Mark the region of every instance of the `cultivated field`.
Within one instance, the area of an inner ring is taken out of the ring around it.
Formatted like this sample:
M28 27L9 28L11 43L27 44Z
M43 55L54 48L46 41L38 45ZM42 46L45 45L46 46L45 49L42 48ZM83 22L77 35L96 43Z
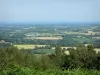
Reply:
M56 40L63 39L63 37L58 36L60 37L27 37L24 39L28 39L35 40L33 39L45 40Z
M13 45L19 48L20 49L24 48L25 49L34 49L36 47L45 47L47 45L36 45L32 44L34 45L30 44L32 45L24 44L21 44L17 45Z
M96 53L100 53L100 48L95 48L94 51L95 49Z

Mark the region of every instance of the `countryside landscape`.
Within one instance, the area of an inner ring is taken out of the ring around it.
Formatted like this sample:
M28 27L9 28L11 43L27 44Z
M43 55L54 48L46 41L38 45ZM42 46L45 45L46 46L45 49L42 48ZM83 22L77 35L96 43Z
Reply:
M46 24L42 25L28 25L28 24L20 26L21 25L16 25L12 24L12 25L1 24L0 27L0 42L1 54L0 54L2 59L1 62L1 69L3 70L2 68L6 69L6 66L10 67L11 66L19 68L18 66L15 66L15 64L8 64L8 62L13 63L17 62L16 63L16 64L21 66L22 68L22 73L28 69L30 72L31 70L32 67L35 70L39 70L41 66L41 68L42 70L54 69L53 71L51 70L50 71L51 73L55 70L57 70L57 72L61 72L60 73L56 75L64 75L68 73L70 75L74 74L74 69L75 71L76 75L79 73L84 75L84 72L86 72L87 75L89 71L85 71L85 70L85 69L94 70L99 74L99 69L100 43L100 28L99 24L87 24L79 26L81 24L76 24L73 26L68 25L67 24L59 24L61 25L55 24L51 25L53 24L47 26ZM66 69L66 71L61 71L62 69ZM67 69L70 69L69 73L68 72ZM11 54L9 56L9 50ZM16 75L17 75L16 69L15 71ZM76 58L73 58L73 54L74 56ZM23 68L25 67L25 64L27 68ZM13 70L12 72L11 70L11 75L13 72ZM94 71L93 71L95 75L96 75ZM1 51L4 50L4 52ZM21 54L21 55L18 54L22 53ZM3 57L2 55L3 52ZM40 73L42 72L41 70ZM83 60L84 58L84 62ZM32 73L34 73L33 71ZM45 74L44 72L43 74ZM48 74L47 72L46 74ZM24 73L23 75L25 75ZM35 69L36 68L38 69ZM58 70L57 69L58 67Z
M100 1L98 0L0 0L0 75L100 75L100 5Z

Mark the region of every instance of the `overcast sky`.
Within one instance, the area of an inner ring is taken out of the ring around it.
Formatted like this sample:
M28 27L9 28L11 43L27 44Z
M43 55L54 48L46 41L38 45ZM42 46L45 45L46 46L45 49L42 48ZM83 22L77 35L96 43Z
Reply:
M0 21L3 22L100 22L100 0L0 0Z

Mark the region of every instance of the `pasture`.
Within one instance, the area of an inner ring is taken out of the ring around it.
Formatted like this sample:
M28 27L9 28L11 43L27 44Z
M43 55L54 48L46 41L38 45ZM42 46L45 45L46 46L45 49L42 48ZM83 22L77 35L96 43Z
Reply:
M74 40L80 43L87 42L85 43L91 44L93 40L91 37L86 37L80 36L82 37L77 37L73 38Z
M55 52L55 50L51 49L39 49L35 50L32 50L32 53L35 54L54 54Z

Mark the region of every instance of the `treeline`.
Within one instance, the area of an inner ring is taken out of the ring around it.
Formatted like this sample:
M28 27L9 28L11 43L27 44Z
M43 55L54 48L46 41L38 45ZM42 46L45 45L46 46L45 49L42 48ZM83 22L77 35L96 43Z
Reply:
M7 75L14 75L16 74L11 74L13 73L22 71L26 68L27 70L31 69L31 70L33 69L38 71L41 70L50 70L48 69L54 70L58 70L62 72L64 70L71 69L69 70L74 69L86 69L90 70L91 69L96 70L100 70L100 53L96 54L92 45L88 45L87 47L83 45L78 45L76 49L77 50L71 49L69 49L69 53L65 54L67 53L63 50L58 46L57 46L55 50L55 54L32 54L27 52L23 49L21 49L19 50L18 48L11 46L7 48L0 48L0 74L2 73L4 75L5 71L7 72L5 73L11 73L9 74ZM26 74L22 74L23 75L28 75ZM22 75L20 74L18 74L18 75Z
M95 69L99 70L100 68L100 56L99 52L97 55L96 52L95 53L94 49L92 45L88 45L87 47L83 45L79 45L76 50L72 49L69 50L69 54L66 54L64 50L63 51L60 47L56 47L55 52L55 54L48 54L50 55L44 54L33 54L29 53L23 49L21 50L20 50L17 48L12 46L7 48L1 48L0 51L0 68L3 69L10 67L15 67L13 66L17 65L25 67L29 67L39 69L46 69L50 68L55 69L55 68L64 69L69 69L80 68L91 69Z

